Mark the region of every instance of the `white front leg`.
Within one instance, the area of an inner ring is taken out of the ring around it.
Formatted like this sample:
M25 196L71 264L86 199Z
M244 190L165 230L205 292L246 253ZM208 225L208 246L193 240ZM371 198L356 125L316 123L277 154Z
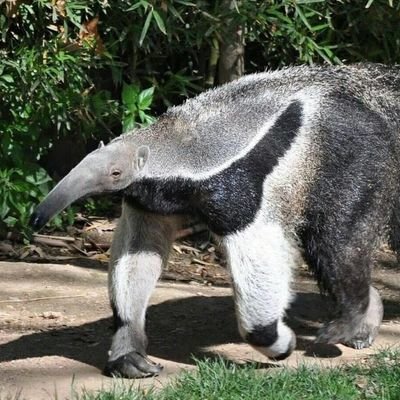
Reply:
M291 300L290 284L291 278L291 272L298 259L297 247L286 236L280 225L273 223L266 223L257 219L253 224L241 231L227 236L223 238L230 270L232 275L238 324L240 333L247 342L270 358L281 359L287 357L293 350L295 346L295 337L291 329L286 326L282 319Z

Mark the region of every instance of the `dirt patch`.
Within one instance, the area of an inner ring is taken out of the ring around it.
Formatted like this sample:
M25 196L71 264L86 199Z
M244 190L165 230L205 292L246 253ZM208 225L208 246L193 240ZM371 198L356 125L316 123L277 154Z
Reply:
M104 267L45 264L33 264L21 262L0 262L0 398L21 391L21 399L54 399L57 392L58 399L70 398L72 388L98 389L111 384L112 380L101 375L101 370L106 360L111 334L111 313L108 302L106 281L107 275ZM160 281L152 299L148 314L149 355L165 367L161 376L134 382L142 387L153 384L160 385L183 368L193 368L193 355L199 358L219 354L235 362L259 361L267 368L273 364L242 342L237 332L230 287L210 286L210 279L205 279L206 284L202 284L200 279L189 279L187 284ZM298 272L294 288L297 295L288 316L289 323L295 330L298 336L297 350L287 361L275 364L296 365L301 362L331 365L351 361L364 362L376 349L390 345L397 345L400 340L400 274L397 270L397 263L390 253L380 253L379 266L374 273L374 283L383 296L385 305L385 319L379 336L373 348L359 351L340 346L317 345L312 342L316 331L328 317L330 304L320 296L312 277L301 268ZM203 278L215 274L226 283L228 279L224 270L211 272L205 264L199 273L198 267L192 272Z

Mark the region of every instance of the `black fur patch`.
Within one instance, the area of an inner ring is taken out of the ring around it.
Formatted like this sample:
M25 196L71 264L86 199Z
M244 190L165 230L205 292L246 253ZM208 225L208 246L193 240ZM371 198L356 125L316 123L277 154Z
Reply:
M120 316L115 305L113 304L110 306L112 307L113 317L113 327L114 333L118 331L118 329L127 324L128 323L124 323L124 322Z
M389 243L393 251L395 251L399 262L400 260L400 197L395 203L392 213L392 215L389 226L390 231L389 232Z
M277 321L265 326L261 325L256 326L252 331L246 335L245 340L250 344L255 346L264 347L269 347L275 343L278 338L277 327Z
M180 213L193 214L201 217L208 225L213 232L223 236L242 229L252 222L261 204L263 184L266 177L290 147L294 140L302 123L302 104L298 101L293 101L278 118L276 122L255 147L246 155L221 172L205 180L197 181L182 178L160 179L144 179L131 185L125 192L125 200L135 206L150 211L162 214L173 214Z
M292 354L293 350L292 348L288 348L290 349L286 352L279 355L275 357L270 357L271 359L275 361L279 361L283 360L287 358Z

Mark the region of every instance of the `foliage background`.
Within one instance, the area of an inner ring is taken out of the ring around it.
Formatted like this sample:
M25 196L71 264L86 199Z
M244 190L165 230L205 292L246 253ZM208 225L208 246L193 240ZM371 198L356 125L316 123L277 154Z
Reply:
M106 140L139 126L150 123L169 106L210 87L233 79L242 74L293 64L330 63L334 64L365 61L397 64L400 60L400 2L393 0L332 1L314 0L192 0L87 0L0 0L0 230L19 229L24 230L33 207L47 192L55 180L62 176L101 140Z

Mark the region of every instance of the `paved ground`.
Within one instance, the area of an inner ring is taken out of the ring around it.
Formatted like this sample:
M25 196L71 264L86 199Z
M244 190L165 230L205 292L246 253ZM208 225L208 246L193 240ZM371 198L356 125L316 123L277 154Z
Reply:
M7 394L21 393L20 398L39 400L71 398L71 390L79 390L83 387L94 390L112 384L112 380L101 375L101 369L105 362L111 334L111 314L108 304L106 285L106 273L103 269L83 268L71 265L36 264L9 262L0 262L0 399L6 398ZM183 368L193 368L192 353L198 357L221 355L236 362L261 361L266 368L271 366L266 359L241 342L237 332L230 289L196 284L183 284L160 282L153 296L148 313L149 356L166 366L161 376L134 382L141 385L161 385ZM294 328L299 337L297 350L286 362L292 366L302 362L332 365L350 361L364 362L372 352L383 346L396 345L400 340L400 273L394 269L393 263L383 263L384 269L377 270L374 279L375 285L385 297L385 320L378 339L372 349L357 351L340 346L315 345L312 340L316 330L327 316L329 304L320 297L310 276L301 271L295 285L296 300L289 314L289 322Z

